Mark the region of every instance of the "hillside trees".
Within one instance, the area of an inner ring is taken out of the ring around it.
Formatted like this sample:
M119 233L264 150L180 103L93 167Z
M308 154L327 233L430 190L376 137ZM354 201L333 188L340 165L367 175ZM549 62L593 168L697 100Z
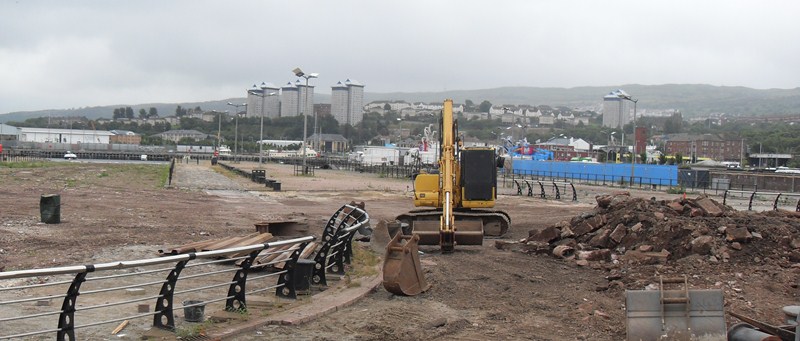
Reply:
M492 106L492 103L487 100L485 100L481 102L479 106L479 111L482 112L489 112Z

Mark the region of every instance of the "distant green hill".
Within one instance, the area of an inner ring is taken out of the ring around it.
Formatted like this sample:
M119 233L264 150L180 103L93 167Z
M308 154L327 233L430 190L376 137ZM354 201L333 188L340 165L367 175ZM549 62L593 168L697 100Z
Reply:
M599 106L602 102L602 97L614 89L621 88L639 100L639 107L647 109L680 109L686 118L716 112L747 116L800 114L800 88L790 89L768 89L764 90L741 87L681 84L651 85L641 85L632 84L617 86L561 88L519 87L509 87L473 90L455 90L438 92L388 93L365 93L365 103L378 100L404 100L410 102L440 102L447 98L451 98L462 104L468 98L477 104L486 99L495 105L508 104L524 104L574 107L583 106ZM34 117L83 116L91 119L104 118L111 118L114 108L131 106L137 115L140 108L156 107L160 116L173 115L178 105L187 108L194 108L198 106L205 110L233 110L226 102L242 103L245 98L231 98L222 100L182 103L159 103L128 105L117 105L71 109L59 109L9 113L0 115L0 122L19 121ZM330 94L319 94L314 95L316 103L330 103Z
M89 107L70 109L54 109L34 111L18 112L14 112L0 115L0 122L19 121L23 121L29 118L50 116L55 117L82 116L92 119L105 118L112 118L113 112L115 108L131 106L137 117L140 109L149 110L150 107L156 107L159 116L163 117L175 115L175 111L178 105L184 108L191 108L200 107L205 110L215 110L222 111L235 109L231 106L226 105L228 102L237 103L242 103L246 100L243 98L231 98L229 99L201 102L175 103L154 103L131 105L124 104L116 105Z
M472 100L476 105L485 99L496 105L507 104L524 104L574 107L583 106L600 105L604 96L614 89L621 88L639 100L639 108L658 109L679 109L686 116L694 116L717 112L746 116L800 114L800 88L790 89L774 89L762 90L743 87L729 87L706 85L672 84L659 85L639 85L633 84L619 86L560 88L512 87L478 90L457 90L437 92L402 93L365 93L365 101L384 100L395 100L437 102L450 98L462 104L466 99Z

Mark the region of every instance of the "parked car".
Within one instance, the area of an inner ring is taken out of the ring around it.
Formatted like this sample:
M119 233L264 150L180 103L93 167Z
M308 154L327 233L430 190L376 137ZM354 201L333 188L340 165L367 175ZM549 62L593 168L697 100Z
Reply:
M140 157L141 162L142 161L146 161L148 160L148 156L146 154L142 154Z
M64 159L69 160L73 160L77 159L77 155L70 151L67 151L64 155Z

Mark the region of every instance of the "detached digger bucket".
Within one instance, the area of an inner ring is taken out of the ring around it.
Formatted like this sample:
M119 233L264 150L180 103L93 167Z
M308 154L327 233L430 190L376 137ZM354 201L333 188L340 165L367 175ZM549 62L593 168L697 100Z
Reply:
M383 267L383 285L386 290L396 295L414 296L428 290L430 286L425 279L420 264L418 249L419 236L415 234L410 236L399 233L388 244L386 250Z
M687 276L680 278L661 278L659 290L626 290L627 341L650 340L726 340L726 326L724 318L724 309L723 294L721 290L689 290ZM678 289L668 290L664 288L664 284L678 284Z

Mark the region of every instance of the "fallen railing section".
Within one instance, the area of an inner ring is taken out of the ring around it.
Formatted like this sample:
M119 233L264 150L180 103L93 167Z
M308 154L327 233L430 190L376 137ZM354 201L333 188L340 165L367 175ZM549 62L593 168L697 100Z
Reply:
M759 191L728 190L723 193L723 205L728 205L728 200L729 194L740 194L742 197L747 196L748 198L748 210L753 210L753 204L756 198L760 196L775 196L772 202L772 210L778 210L781 201L781 197L788 199L789 197L793 197L798 198L797 202L795 206L795 211L800 213L800 193L782 193Z
M175 310L202 306L223 301L225 311L242 312L247 310L247 297L259 293L273 291L280 298L296 298L295 279L300 277L295 269L302 250L315 239L313 235L280 241L211 251L191 253L156 258L76 266L0 272L0 340L31 337L39 335L55 335L57 340L70 340L83 339L106 338L109 329L103 329L100 335L96 330L78 334L76 330L138 319L152 318L152 327L174 331L176 327ZM281 253L280 261L283 266L270 273L255 273L249 268L257 256ZM137 304L137 314L122 313ZM189 297L182 305L176 305L178 297ZM51 309L50 301L60 301L59 308ZM156 295L146 296L147 287L152 287ZM142 302L153 302L155 308L151 309ZM217 258L233 254L241 256L223 259ZM232 267L229 263L238 261L241 267ZM143 296L134 299L125 296ZM197 296L194 301L189 296Z
M263 184L267 187L277 191L281 191L281 183L276 180L269 178L266 173L266 170L262 169L254 169L250 171L238 168L222 162L218 162L218 164L227 170L235 173L246 178L249 178L250 180L259 184Z
M363 202L358 206L354 203L344 205L333 214L327 223L323 232L322 238L322 245L319 251L314 258L315 263L311 283L317 285L327 285L326 273L331 273L339 275L344 275L345 265L351 263L353 253L352 248L352 241L355 234L359 230L364 234L370 234L366 231L369 227L369 217L367 213L363 208Z
M513 185L517 188L516 195L523 195L523 190L527 187L527 196L531 197L534 196L532 183L535 181L539 186L540 192L539 197L543 199L547 199L547 193L545 187L545 183L549 185L552 184L552 194L556 200L561 200L561 187L563 187L563 191L567 192L568 185L572 193L572 201L577 201L577 193L574 185L570 182L554 181L546 182L539 180L529 180L522 178L519 179L513 179Z

